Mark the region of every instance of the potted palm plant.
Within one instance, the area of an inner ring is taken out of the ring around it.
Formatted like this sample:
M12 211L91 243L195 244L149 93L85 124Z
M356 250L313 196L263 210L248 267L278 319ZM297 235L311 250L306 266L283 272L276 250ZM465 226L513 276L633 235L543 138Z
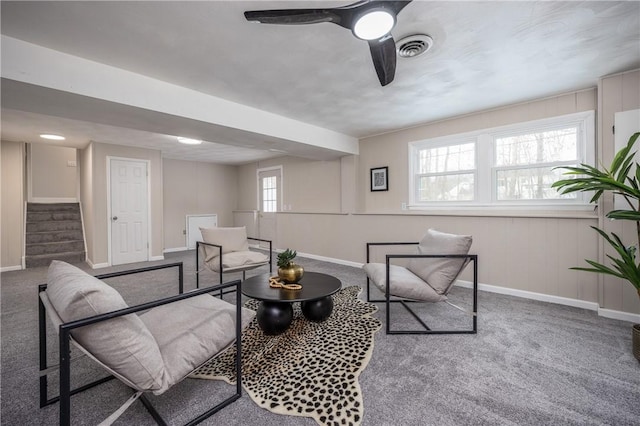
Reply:
M596 227L591 227L601 235L614 250L614 255L606 255L612 264L607 265L591 260L585 260L591 267L576 267L571 269L587 271L614 276L625 280L635 287L640 298L640 263L637 257L638 247L640 247L640 165L634 161L635 151L631 151L640 134L638 131L631 136L626 146L617 152L610 167L600 170L594 167L584 164L577 167L561 167L567 171L563 174L570 177L555 182L552 186L558 189L563 194L574 192L595 192L590 202L594 203L598 201L606 191L620 196L625 200L629 208L625 210L613 210L607 213L606 217L610 219L635 221L636 229L636 239L635 244L626 246L620 237L614 233L610 234ZM640 362L640 324L634 324L632 330L633 354Z

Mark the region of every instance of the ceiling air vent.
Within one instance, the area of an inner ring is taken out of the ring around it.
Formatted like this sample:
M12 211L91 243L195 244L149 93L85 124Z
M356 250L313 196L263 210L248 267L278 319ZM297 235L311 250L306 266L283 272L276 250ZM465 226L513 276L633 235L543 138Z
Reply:
M413 58L421 55L428 51L433 46L433 40L430 36L422 34L417 34L415 35L408 36L396 42L396 49L399 57L404 58Z

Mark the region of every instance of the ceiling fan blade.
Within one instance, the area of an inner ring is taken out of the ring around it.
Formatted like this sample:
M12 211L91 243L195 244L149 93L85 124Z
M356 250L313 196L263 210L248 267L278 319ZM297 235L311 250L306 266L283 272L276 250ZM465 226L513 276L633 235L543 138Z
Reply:
M340 20L340 16L331 9L283 9L281 10L270 10L248 11L244 12L245 17L248 21L269 24L297 25L300 24L310 24L328 22L335 22Z
M381 85L385 86L392 82L395 76L396 60L396 49L395 42L392 36L389 35L380 39L368 41L375 69Z
M389 1L383 2L388 4L388 6L392 8L396 14L396 15L413 0L409 0L407 1Z

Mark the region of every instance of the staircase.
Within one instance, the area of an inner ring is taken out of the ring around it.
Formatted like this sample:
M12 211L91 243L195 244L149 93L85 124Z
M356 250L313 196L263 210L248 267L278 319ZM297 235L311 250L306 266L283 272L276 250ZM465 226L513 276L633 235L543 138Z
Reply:
M72 263L77 263L85 261L85 251L79 203L57 203L53 204L27 203L25 264L27 268L42 266L48 266L51 260L60 260Z

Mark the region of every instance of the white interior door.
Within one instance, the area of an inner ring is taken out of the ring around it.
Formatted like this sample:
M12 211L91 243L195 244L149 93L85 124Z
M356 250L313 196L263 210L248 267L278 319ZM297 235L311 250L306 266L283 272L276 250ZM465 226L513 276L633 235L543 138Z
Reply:
M147 162L131 160L110 159L111 215L110 219L111 227L111 265L116 265L144 261L148 261L148 189Z
M276 221L276 213L281 211L282 199L282 170L280 166L276 168L262 169L258 170L258 190L259 194L258 221L258 228L259 238L269 240L275 241L277 228Z

